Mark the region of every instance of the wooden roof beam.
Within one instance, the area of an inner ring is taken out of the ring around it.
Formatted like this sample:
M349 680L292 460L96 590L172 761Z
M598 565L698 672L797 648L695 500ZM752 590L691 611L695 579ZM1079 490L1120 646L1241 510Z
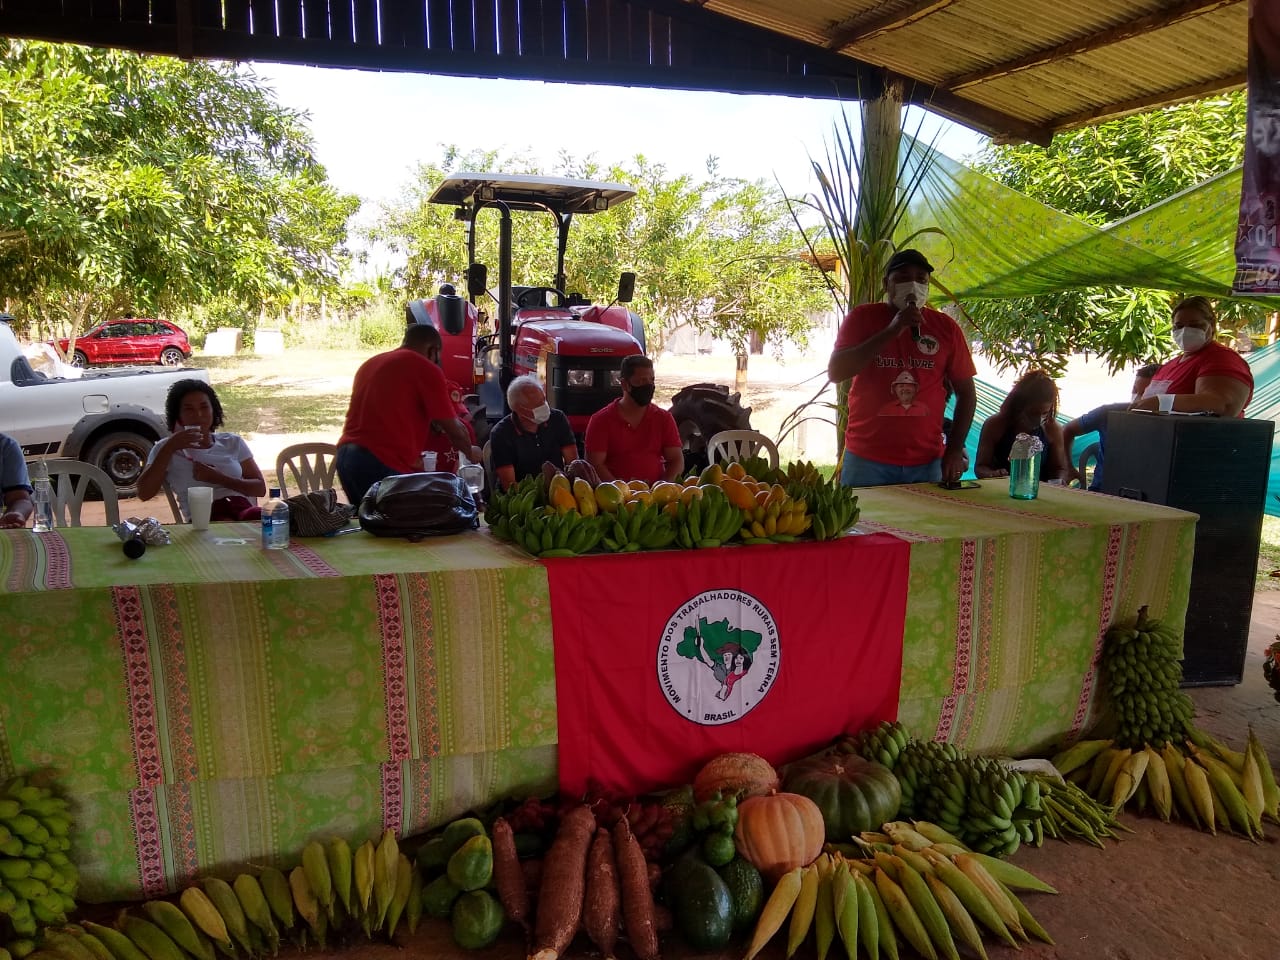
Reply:
M1223 7L1234 5L1243 0L1184 0L1176 6L1150 14L1050 47L1043 48L1017 58L955 76L943 82L942 86L951 91L956 91L1111 45L1212 12Z
M910 25L950 5L955 0L916 0L906 7L868 19L864 17L853 17L836 23L823 45L826 49L840 51L878 35Z
M1197 99L1245 86L1247 82L1247 73L1242 71L1227 76L1109 105L1101 108L1052 118L1044 126L1053 133L1110 120L1149 109Z
M921 84L913 79L888 72L885 79L886 85L896 80L902 85L906 103L924 108L1004 142L1031 142L1046 146L1052 136L1052 131L955 95L948 91Z

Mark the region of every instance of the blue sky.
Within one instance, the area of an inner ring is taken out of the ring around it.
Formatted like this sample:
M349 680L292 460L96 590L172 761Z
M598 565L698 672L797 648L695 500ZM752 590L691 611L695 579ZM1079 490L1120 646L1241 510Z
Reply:
M257 63L253 70L273 87L281 104L309 113L319 157L337 186L371 200L393 197L408 180L417 161L438 159L445 143L535 157L549 168L563 149L580 159L591 157L602 164L627 161L638 154L665 165L672 174L703 175L708 157L717 157L721 174L748 179L777 177L790 194L808 190L808 153L819 156L842 107L833 101L502 80L483 80ZM941 126L939 147L956 160L975 153L986 140L967 128L931 117L925 131Z

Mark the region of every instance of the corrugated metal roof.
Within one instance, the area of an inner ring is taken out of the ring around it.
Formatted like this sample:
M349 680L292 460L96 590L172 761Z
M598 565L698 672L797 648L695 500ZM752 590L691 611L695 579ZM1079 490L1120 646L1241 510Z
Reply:
M928 103L940 112L996 135L1030 135L1041 140L1058 130L1243 86L1247 59L1247 3L1243 0L888 0L821 0L799 3L794 0L708 0L707 10L827 48L916 82L913 98ZM1000 130L1001 116L1010 122Z
M847 98L876 95L887 80L905 79L908 99L999 138L1047 141L1053 132L1244 85L1247 55L1247 0L342 0L111 0L103 3L0 0L0 34L113 46L190 58L244 59L446 74Z

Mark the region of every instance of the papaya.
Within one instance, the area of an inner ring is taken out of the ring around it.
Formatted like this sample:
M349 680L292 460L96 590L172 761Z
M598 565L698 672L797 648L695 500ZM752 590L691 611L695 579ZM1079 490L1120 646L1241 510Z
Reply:
M675 483L660 481L653 486L650 492L654 505L664 506L677 500L681 492L681 487Z
M687 506L695 499L700 499L704 496L702 488L695 483L694 485L687 485L682 488L679 498L680 502Z
M718 463L709 465L702 472L699 479L701 484L719 485L722 481L724 477L724 471L722 466Z
M736 480L742 480L747 477L747 471L739 461L733 461L724 470L726 477Z
M721 488L735 508L742 509L752 509L756 504L755 498L742 481L736 478L727 477L722 481ZM730 466L737 466L736 463Z
M453 905L463 891L449 880L446 875L441 875L426 885L422 892L423 910L431 917L438 919L444 919L450 917Z
M483 949L493 944L501 931L505 917L502 907L493 897L483 890L476 890L462 894L455 902L451 914L452 929L455 942L464 949Z
M486 831L482 822L475 818L468 817L455 820L446 826L441 835L443 843L443 857L446 862L467 840L477 836L484 836Z
M613 483L600 483L595 488L594 493L596 501L600 511L606 513L616 513L623 501L623 495Z
M492 878L493 864L492 846L488 836L472 836L450 857L446 870L446 874L449 880L463 891L477 890L487 885Z
M627 482L627 486L632 493L639 492L650 492L649 484L645 481L636 479Z
M595 516L598 512L598 506L592 485L583 478L579 477L572 480L572 491L578 511L585 517Z
M441 835L428 840L418 852L416 862L419 870L425 878L429 878L439 873L445 869L448 859L447 849L444 839Z

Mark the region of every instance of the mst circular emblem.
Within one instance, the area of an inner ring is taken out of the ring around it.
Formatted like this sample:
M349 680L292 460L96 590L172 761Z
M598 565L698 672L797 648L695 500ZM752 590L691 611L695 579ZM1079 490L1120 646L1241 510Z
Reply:
M701 725L722 725L741 719L764 699L778 676L780 664L779 638L776 623L768 608L755 597L741 591L726 589L706 591L681 604L668 620L659 639L657 658L657 679L666 701L683 717Z

